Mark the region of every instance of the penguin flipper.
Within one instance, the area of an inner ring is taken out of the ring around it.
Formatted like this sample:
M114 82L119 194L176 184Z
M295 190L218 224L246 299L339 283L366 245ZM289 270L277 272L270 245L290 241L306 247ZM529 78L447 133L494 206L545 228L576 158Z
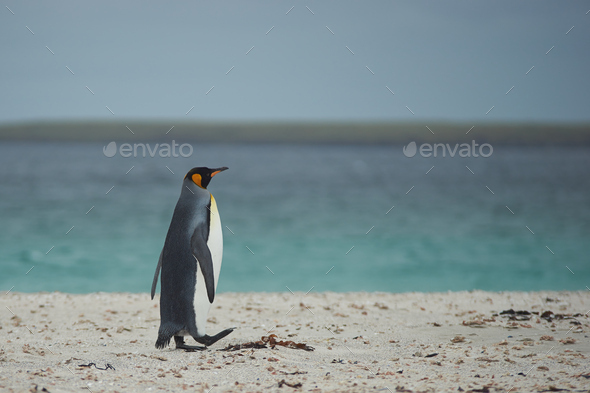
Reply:
M213 304L215 293L215 284L213 264L211 253L208 247L206 240L208 236L203 236L203 228L197 227L191 238L191 250L195 259L196 259L203 275L207 292L209 302Z
M151 299L153 300L155 293L156 288L159 275L162 265L162 257L163 251L162 249L159 259L155 273L151 289Z

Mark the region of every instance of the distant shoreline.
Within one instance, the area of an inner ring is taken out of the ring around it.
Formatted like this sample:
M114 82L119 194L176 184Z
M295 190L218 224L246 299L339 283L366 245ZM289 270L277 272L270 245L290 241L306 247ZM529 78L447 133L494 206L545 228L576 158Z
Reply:
M175 140L186 142L237 143L292 143L315 144L405 144L412 141L424 143L467 143L475 139L478 143L489 143L524 146L529 145L550 145L555 146L590 145L590 124L557 123L459 122L438 121L402 122L219 122L152 121L129 120L125 121L42 121L0 124L0 141L55 141L100 142L117 141L128 142L163 141Z

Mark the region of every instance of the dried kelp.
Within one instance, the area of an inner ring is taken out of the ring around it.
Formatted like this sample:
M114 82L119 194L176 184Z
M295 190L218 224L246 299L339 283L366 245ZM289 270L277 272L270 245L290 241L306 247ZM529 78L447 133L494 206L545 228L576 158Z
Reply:
M302 387L302 383L291 383L287 382L283 379L284 380L279 381L278 386L280 388L284 385L294 388L300 388Z
M287 341L277 341L278 337L274 334L267 336L262 336L261 340L254 342L250 342L242 344L230 345L224 348L219 351L234 351L244 349L255 349L268 348L267 345L273 349L277 346L283 346L289 348L296 349L300 349L308 351L312 351L316 348L311 347L304 343L297 343L291 340Z
M99 367L94 363L92 362L88 364L81 364L77 366L80 367L87 367L89 368L93 366L98 370L106 370L111 369L115 371L115 369L111 364L107 363L106 363L104 368Z

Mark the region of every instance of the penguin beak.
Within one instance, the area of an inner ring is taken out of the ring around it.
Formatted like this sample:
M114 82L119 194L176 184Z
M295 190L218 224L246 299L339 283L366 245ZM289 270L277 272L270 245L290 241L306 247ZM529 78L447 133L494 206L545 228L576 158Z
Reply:
M230 169L227 167L223 167L214 169L213 170L211 174L211 178L212 177L219 173L228 169Z

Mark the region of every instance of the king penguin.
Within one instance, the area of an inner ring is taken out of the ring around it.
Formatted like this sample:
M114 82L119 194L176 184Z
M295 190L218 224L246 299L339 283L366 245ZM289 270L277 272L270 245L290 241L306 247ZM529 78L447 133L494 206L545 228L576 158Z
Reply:
M181 193L175 208L171 222L157 266L151 290L151 297L154 298L158 278L161 271L160 315L161 319L157 340L155 346L159 349L166 347L173 336L177 349L202 350L231 333L233 328L227 329L213 336L207 336L206 331L207 314L214 299L222 261L223 243L222 230L220 218L214 197L207 189L212 177L229 168L225 167L212 169L204 167L197 167L190 170L184 178ZM199 343L206 346L192 346L184 344L184 338L187 334L191 336Z

